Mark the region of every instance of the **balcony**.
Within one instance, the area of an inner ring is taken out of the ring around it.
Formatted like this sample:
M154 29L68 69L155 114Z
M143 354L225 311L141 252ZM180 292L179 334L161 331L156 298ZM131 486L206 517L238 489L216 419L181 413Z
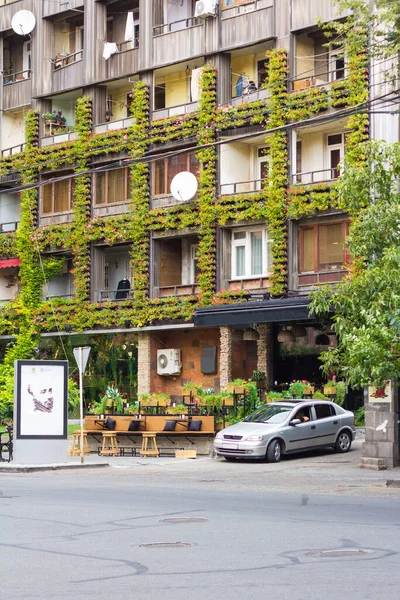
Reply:
M265 180L261 179L257 179L259 180L254 180L239 182L223 184L220 185L220 196L227 196L239 194L243 194L254 193L259 191L263 189L264 184Z
M156 110L153 111L153 119L155 120L160 119L192 113L198 109L198 102L189 102L189 103Z
M96 302L118 301L132 298L132 286L133 276L131 266L130 245L126 244L111 246L97 246L93 248L92 265L92 300Z
M82 86L84 77L83 72L83 50L81 49L70 54L59 53L53 60L52 93L55 93Z
M2 158L14 155L24 151L25 147L25 143L22 143L17 145L10 148L6 148L0 151L0 154Z
M268 147L266 144L265 136L258 135L245 141L228 143L221 146L220 175L220 196L226 196L240 194L249 194L258 192L262 190L265 184L269 171Z
M221 13L221 46L224 50L236 47L243 46L270 38L274 38L274 0L253 0L243 3L237 2L231 7L227 5L226 1L223 3Z
M336 180L340 175L340 171L338 167L334 168L322 169L321 170L292 174L290 179L293 186L295 184L310 185L324 182L329 183Z
M41 140L41 146L47 146L61 143L69 141L73 141L77 139L78 135L74 130L72 126L68 127L64 127L60 133L60 129L54 129L54 133L52 133L52 129L50 128L48 133Z
M270 95L268 90L264 88L257 90L253 91L249 91L238 96L233 96L230 102L230 105L235 106L250 102L252 102L266 99Z
M154 274L153 297L162 298L174 296L188 296L196 293L200 290L196 284L196 278L198 273L196 251L198 240L197 236L189 235L190 236L176 237L165 239L154 239Z
M19 221L13 221L11 222L6 222L8 223L2 222L0 224L0 234L8 233L10 232L14 232L18 229Z
M191 17L182 20L161 25L158 25L153 28L153 64L156 66L167 64L189 59L194 56L202 56L205 52L204 20L196 19Z
M311 185L321 183L330 183L336 180L340 175L341 164L344 158L345 152L344 134L343 131L337 131L327 130L326 126L318 128L305 128L293 132L293 148L291 168L290 180L292 184ZM343 120L339 126L343 128Z
M30 105L31 99L31 91L32 87L31 82L31 70L27 70L3 75L3 110L9 110L24 106Z

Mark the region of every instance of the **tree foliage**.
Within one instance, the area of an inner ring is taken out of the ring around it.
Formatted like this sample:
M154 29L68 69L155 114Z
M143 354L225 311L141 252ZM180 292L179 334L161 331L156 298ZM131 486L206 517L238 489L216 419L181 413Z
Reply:
M351 199L354 218L347 242L350 261L348 278L334 289L323 287L312 295L311 309L314 314L320 316L327 315L333 311L333 326L338 337L338 347L321 354L324 372L335 372L346 379L353 386L366 386L370 381L378 385L387 379L400 377L400 143L390 144L367 142L364 149L369 158L369 164L360 165L348 164L338 186L339 197Z

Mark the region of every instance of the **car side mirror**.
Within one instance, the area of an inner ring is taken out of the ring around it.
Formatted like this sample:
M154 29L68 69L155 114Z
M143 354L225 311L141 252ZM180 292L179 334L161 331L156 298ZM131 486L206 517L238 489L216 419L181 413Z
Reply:
M300 424L303 422L299 419L293 419L290 423L290 425L295 426Z

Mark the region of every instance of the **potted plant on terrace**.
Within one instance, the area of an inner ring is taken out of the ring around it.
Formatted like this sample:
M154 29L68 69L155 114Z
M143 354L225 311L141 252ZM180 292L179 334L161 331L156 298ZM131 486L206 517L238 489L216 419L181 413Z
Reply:
M328 380L326 384L324 385L323 389L323 393L328 396L334 396L336 393L336 381L334 380Z
M298 380L293 380L289 387L289 391L292 397L295 398L302 398L304 394L304 390L306 382Z
M254 370L252 376L251 375L251 380L256 383L257 388L265 388L266 386L266 373L262 371Z

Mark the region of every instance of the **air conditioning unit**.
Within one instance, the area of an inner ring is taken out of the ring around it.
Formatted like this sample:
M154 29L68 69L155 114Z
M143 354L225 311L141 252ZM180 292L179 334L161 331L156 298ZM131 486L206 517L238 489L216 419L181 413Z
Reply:
M157 374L165 376L171 375L175 375L180 374L181 370L181 351L178 349L161 349L157 351Z
M195 7L195 17L202 18L215 17L217 13L217 8L218 2L215 0L197 0Z

